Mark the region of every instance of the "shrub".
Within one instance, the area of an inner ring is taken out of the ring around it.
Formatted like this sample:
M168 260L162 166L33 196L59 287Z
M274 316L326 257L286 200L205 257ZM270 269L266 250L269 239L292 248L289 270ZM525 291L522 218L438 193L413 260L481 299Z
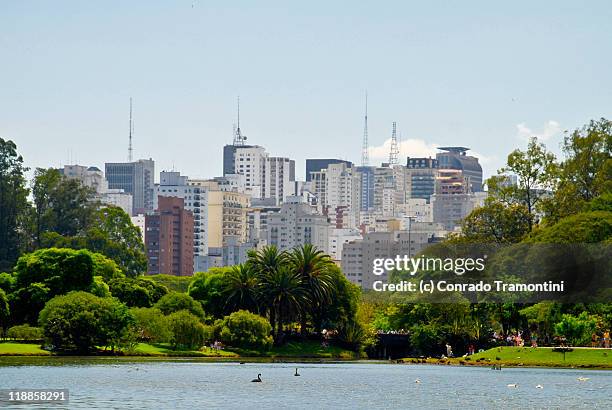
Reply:
M253 349L270 349L273 340L270 334L272 329L270 323L264 318L260 316L244 310L239 310L226 317L219 323L221 340L228 345L235 347Z
M170 314L167 318L170 330L172 333L172 344L175 349L180 347L181 348L198 349L204 344L207 334L205 326L200 322L199 318L192 314L186 310L183 310Z
M204 319L204 311L200 303L187 294L175 292L170 292L162 297L155 305L165 316L185 309L200 319Z
M134 320L127 307L115 299L111 298L101 298L86 292L72 292L66 295L57 296L50 300L40 314L40 324L44 330L44 335L55 350L70 352L87 353L95 350L97 345L114 348L120 345L129 330L129 326Z
M138 340L154 342L170 342L172 339L172 333L169 326L168 318L157 308L132 308L130 311L134 317L135 321L133 328L134 331Z
M24 341L28 341L39 340L43 338L43 333L41 328L37 327L33 327L26 324L14 326L8 329L7 333L7 337L13 339Z

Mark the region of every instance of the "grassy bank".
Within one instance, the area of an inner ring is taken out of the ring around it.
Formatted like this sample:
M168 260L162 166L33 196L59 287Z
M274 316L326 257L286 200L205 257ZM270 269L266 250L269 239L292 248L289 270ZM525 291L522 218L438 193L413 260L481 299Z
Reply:
M0 342L0 356L47 356L51 355L51 353L41 348L40 344L25 343L7 342Z
M124 352L124 356L161 357L194 357L227 358L253 357L272 358L305 358L352 359L357 358L354 352L334 346L322 347L320 343L307 341L298 343L289 343L285 345L273 348L268 351L259 351L239 349L223 350L218 350L207 347L197 350L173 350L169 344L155 344L139 343L131 352ZM49 356L50 352L41 349L40 344L24 343L0 342L0 356Z
M447 359L427 359L426 363L477 366L490 366L497 365L513 367L527 366L532 367L540 366L545 367L570 367L593 368L612 369L612 349L575 348L571 351L564 354L547 347L532 348L528 347L498 347L471 356ZM418 360L405 357L404 362L410 363Z

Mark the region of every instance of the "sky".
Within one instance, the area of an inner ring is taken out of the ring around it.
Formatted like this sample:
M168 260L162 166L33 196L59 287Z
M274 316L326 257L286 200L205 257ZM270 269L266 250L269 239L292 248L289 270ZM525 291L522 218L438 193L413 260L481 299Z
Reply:
M529 136L536 136L558 154L565 130L572 130L600 117L612 118L612 9L607 1L523 1L501 2L317 1L298 2L240 1L22 1L3 1L0 6L0 137L14 140L28 167L57 167L71 162L103 168L104 163L128 160L129 98L134 100L134 158L154 158L157 171L174 169L192 177L214 177L222 174L222 145L231 143L238 95L241 102L241 128L249 143L264 146L271 155L295 158L299 180L304 178L305 158L341 158L360 163L363 130L364 98L367 89L371 165L388 159L392 121L397 122L402 158L435 155L437 146L467 146L480 158L486 176L496 173L511 150L525 147Z

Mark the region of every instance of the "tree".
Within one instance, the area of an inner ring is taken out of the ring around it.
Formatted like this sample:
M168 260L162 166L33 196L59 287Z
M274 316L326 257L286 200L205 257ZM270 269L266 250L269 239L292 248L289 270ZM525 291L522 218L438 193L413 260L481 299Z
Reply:
M192 297L200 302L207 313L217 318L223 317L226 312L227 291L227 274L233 268L213 268L206 272L201 272L197 273L188 288L188 294Z
M563 218L553 225L541 229L537 231L529 238L529 242L534 243L561 243L570 244L603 242L612 238L612 212L602 211L594 211L592 212L583 212Z
M555 325L555 331L566 338L570 345L575 346L583 346L588 344L591 339L591 335L595 332L597 324L596 320L590 317L587 312L582 312L579 316L575 316L567 314L564 314L561 321Z
M333 284L332 289L331 303L321 305L321 310L312 312L315 323L315 327L324 327L328 329L334 329L343 328L350 334L360 329L352 326L356 319L357 311L361 292L358 286L348 281L338 266L331 266L328 271Z
M43 338L43 333L41 328L30 326L26 324L24 325L20 325L14 326L8 329L7 333L7 337L13 339L23 341L30 341L39 340Z
M100 209L95 213L91 227L88 230L86 235L87 241L87 248L95 252L101 253L114 260L129 277L134 277L142 274L147 271L147 261L144 246L139 228L133 225L128 214L124 212L121 208L114 206L107 206Z
M580 129L575 130L564 137L563 150L566 158L561 165L560 181L556 193L546 208L548 218L551 224L566 216L583 211L587 203L598 196L612 191L612 122L603 118L598 121L592 121Z
M320 310L322 306L330 302L333 290L333 281L329 271L334 264L330 257L309 243L293 250L288 256L288 260L290 265L290 269L300 275L303 285L307 289L309 301L314 310ZM304 334L306 330L306 316L303 311L301 320L302 328L301 330ZM321 331L317 327L315 331Z
M85 230L74 236L64 236L55 232L48 232L43 235L42 243L43 247L60 247L78 249L85 249L102 254L111 259L119 266L124 274L130 277L135 277L147 272L147 262L144 250L144 246L138 228L133 225L128 215L120 208L113 206L108 206L95 211L92 215L90 224Z
M531 216L524 204L514 204L506 205L498 201L488 199L484 206L475 209L463 220L461 233L455 242L482 243L495 243L502 244L519 242L530 230L530 224Z
M130 311L135 319L134 326L134 330L139 340L158 343L169 342L172 340L173 335L170 329L168 317L164 316L160 310L156 308L132 308Z
M187 294L175 292L170 292L162 297L155 305L165 316L182 310L186 310L201 320L204 318L205 314L200 303Z
M309 293L300 274L287 266L282 266L275 270L270 271L265 274L262 279L262 299L265 305L269 307L270 311L270 319L275 335L279 335L282 330L284 323L297 319L307 306L309 302Z
M537 142L535 137L530 140L526 151L516 150L509 154L506 166L498 171L498 176L490 178L488 182L490 195L497 200L507 205L518 204L525 207L529 216L528 222L530 231L533 225L540 201L555 184L558 173L558 168L554 154L548 152L543 144ZM508 183L512 175L516 176L517 184Z
M198 317L186 310L181 310L170 314L167 318L171 332L172 332L172 344L175 349L180 348L190 348L188 349L200 348L205 342L207 335L206 327L201 323Z
M13 141L0 138L0 270L11 268L19 255L27 247L27 217L30 211L30 206L27 200L28 192L26 185L25 172L29 169L23 166L23 158L18 154L16 145Z
M35 241L38 247L44 246L44 233L54 233L64 236L74 236L85 231L91 224L97 204L94 200L94 189L85 186L77 179L63 177L57 169L50 168L48 169L36 168L32 190L35 210L34 211Z
M113 280L108 284L112 295L130 307L151 307L169 292L166 287L145 278L139 278L135 279L129 278L121 278Z
M40 314L39 322L49 343L53 346L54 350L68 352L75 352L86 354L96 350L97 346L111 347L113 351L119 346L121 340L129 329L129 325L133 322L133 318L126 306L113 298L101 298L86 292L72 292L66 295L57 296L50 300Z
M262 350L266 350L270 348L273 340L270 334L272 329L268 321L264 318L260 316L244 310L239 310L224 318L219 325L220 329L220 337L223 342L231 346L240 348Z
M9 307L8 298L5 292L0 287L0 337L8 325L10 317L10 311Z
M259 311L258 302L260 290L260 286L258 274L252 265L244 264L233 267L231 272L226 275L226 285L225 292L227 295L226 306L230 312L242 309L256 313Z
M45 303L54 296L77 290L89 291L93 283L95 267L92 255L89 251L83 250L61 249L52 248L48 249L42 249L20 257L15 267L15 282L14 286L16 290L11 296L14 309L13 316L17 323L24 321L35 324L38 313Z

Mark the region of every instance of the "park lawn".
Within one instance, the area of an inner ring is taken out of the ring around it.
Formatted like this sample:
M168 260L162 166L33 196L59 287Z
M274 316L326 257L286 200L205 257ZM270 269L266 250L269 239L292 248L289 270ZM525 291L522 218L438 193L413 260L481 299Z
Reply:
M158 344L138 343L133 352L126 354L128 355L143 356L173 356L196 357L237 357L238 355L233 352L222 350L216 350L209 347L204 347L199 350L173 350L169 344Z
M281 346L274 346L268 351L237 349L231 349L240 354L241 357L260 357L283 358L324 358L353 359L358 358L355 352L335 346L322 347L320 342L310 341L302 342L291 342Z
M0 342L0 356L47 356L52 353L42 349L40 343L26 343L4 342Z
M505 366L533 366L556 367L572 367L603 368L612 369L612 349L573 348L573 351L565 353L565 360L563 353L554 351L552 347L540 347L536 348L526 347L513 347L503 346L494 348L466 357L460 357L449 359L428 359L426 363L470 365L478 365L491 366L495 364ZM415 359L407 358L403 360L409 363Z

